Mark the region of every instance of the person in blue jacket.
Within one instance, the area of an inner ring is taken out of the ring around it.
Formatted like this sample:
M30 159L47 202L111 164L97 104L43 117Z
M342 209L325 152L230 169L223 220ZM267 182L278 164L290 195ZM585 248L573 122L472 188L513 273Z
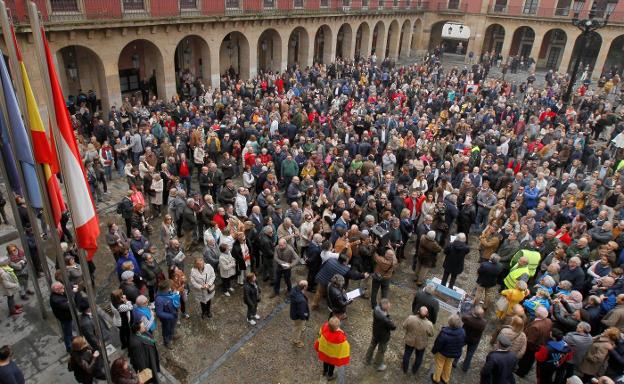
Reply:
M136 259L132 252L131 252L129 248L124 246L122 250L121 255L117 260L116 265L116 269L117 275L121 282L121 275L124 271L122 267L123 264L128 261L132 262L134 267L133 270L135 273L140 275L141 271L139 264Z
M436 339L432 348L432 353L434 354L435 370L431 377L433 383L438 384L441 382L450 383L453 360L461 356L463 348L465 344L465 332L462 326L461 318L456 313L448 319L448 326L441 329Z
M159 285L155 300L155 312L162 325L162 331L164 344L166 348L171 348L171 342L173 339L175 328L178 318L178 309L180 306L180 298L178 293L171 291L171 284L170 280L163 280Z
M301 280L294 289L291 290L290 297L290 317L293 322L293 329L292 342L296 347L301 348L304 346L303 337L303 332L309 317L310 309L309 311L308 299L304 293L308 286L308 282L305 280Z

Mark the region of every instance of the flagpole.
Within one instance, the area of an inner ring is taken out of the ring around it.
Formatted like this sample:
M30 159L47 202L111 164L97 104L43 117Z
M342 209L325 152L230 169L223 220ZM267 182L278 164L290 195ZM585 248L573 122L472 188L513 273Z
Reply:
M48 113L51 121L52 131L60 136L53 95L50 80L50 75L48 70L42 33L43 31L40 24L39 13L36 4L28 1L28 12L39 64L48 103ZM85 285L95 329L106 375L107 383L112 384L111 372L100 322L100 317L98 313L94 292L93 282L86 258L84 249L78 248L78 255L81 263L83 275L85 276ZM63 156L60 156L59 146L62 139L60 137L54 140L55 148L61 169L67 169L67 165ZM67 202L74 226L75 231L76 212L71 205L71 198ZM69 196L67 183L63 183L67 196ZM84 202L87 204L92 202Z
M30 123L26 117L25 111L27 111L26 100L24 93L22 74L20 68L17 58L17 51L12 39L13 34L10 27L6 5L4 1L0 0L0 21L2 31L9 56L9 63L12 70L12 78L16 92L19 105L21 106L22 118L25 127L28 132L26 136L31 149L33 148L29 127ZM33 159L35 163L35 172L39 186L39 190L44 204L42 208L43 213L42 218L50 228L54 229L56 226L48 220L48 213L50 208L48 195L45 186L47 184L43 175L41 167L36 161L33 153ZM53 284L47 262L41 263L49 286ZM35 239L38 249L44 250L42 239L37 227Z
M16 225L25 255L27 259L28 268L43 319L47 319L47 315L41 291L38 280L38 274L33 263L33 258L31 254L26 235L25 228L18 211L16 200L14 196L8 196L11 204ZM26 190L26 184L21 165L15 156L16 165L19 181L23 189L22 194L26 202L28 217L31 222L32 230L37 224L35 215L29 200L28 194ZM7 132L12 146L15 147L13 140L12 130L9 122L4 93L4 86L0 80L0 107L2 111L4 123L7 128ZM4 162L0 161L2 164L2 171L8 183L8 174L6 171ZM33 236L37 236L36 232Z
M47 183L41 164L37 162L33 153L37 179L39 184L39 188L43 203L43 216L50 230L51 238L56 254L56 261L61 271L61 276L63 280L69 300L70 312L79 334L82 334L79 324L74 295L69 279L62 250L60 244L60 239L56 224L52 217L52 211L48 191L46 187ZM24 124L28 132L27 136L31 150L34 150L30 121L26 118L27 105L24 88L24 84L20 65L18 60L17 49L13 40L13 31L9 20L6 6L4 1L0 0L0 22L1 28L8 51L10 60L10 64L13 72L14 86L17 92L18 98L21 108ZM47 262L42 265L46 275L50 286L52 282ZM45 250L40 243L37 244L39 251ZM34 235L37 241L41 240L40 236ZM53 173L51 177L57 177ZM44 257L47 259L44 252Z

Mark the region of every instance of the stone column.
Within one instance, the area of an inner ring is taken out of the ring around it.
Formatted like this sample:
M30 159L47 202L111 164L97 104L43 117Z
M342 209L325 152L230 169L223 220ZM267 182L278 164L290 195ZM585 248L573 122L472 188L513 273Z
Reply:
M357 34L357 28L354 30L352 26L351 29L351 39L349 39L348 46L345 53L345 58L348 60L353 60L355 55L356 38ZM345 43L344 41L343 44Z
M505 31L505 34L502 48L501 53L503 57L503 64L507 59L510 55L510 51L514 33L513 31Z
M336 56L337 34L332 32L331 30L329 40L327 36L324 37L325 41L324 43L323 58L323 64L327 65L334 61Z
M373 37L373 30L369 28L368 36L364 36L364 33L362 33L361 50L361 51L360 55L365 58L371 56L371 53L373 40L372 35Z
M396 60L398 56L398 49L401 31L399 26L393 35L390 38L389 44L390 44L388 52L389 58L393 60ZM388 32L389 34L390 32L390 28Z
M385 57L387 39L386 36L386 31L384 30L383 32L378 34L375 53L377 57L377 62L380 63Z
M401 53L401 57L399 58L407 58L411 56L411 44L413 28L413 25L410 24L409 28L405 31L402 42Z
M211 85L214 90L220 88L220 79L221 75L220 70L220 41L217 41L209 45L210 53L210 75Z
M304 39L300 37L300 51L301 61L299 64L301 68L312 67L314 60L315 36L315 32L311 32L308 28L304 28L308 36L307 41L307 50L303 48L304 43Z
M558 72L562 72L564 73L568 71L568 68L571 62L574 46L578 36L578 34L567 37L566 45L565 45L560 63L557 69Z
M278 62L278 68L280 72L285 72L287 69L288 64L289 44L290 43L288 34L286 33L284 34L280 33L281 45L281 59L279 64Z
M175 69L175 47L172 47L173 50L163 49L163 79L159 81L158 77L158 69L157 72L157 79L159 98L165 100L170 100L177 92L176 86Z
M595 64L593 68L591 77L594 81L599 79L606 61L608 54L610 49L611 43L615 38L617 36L603 36L602 44Z
M536 63L536 65L539 60L539 53L540 53L546 31L538 31L540 30L536 31L536 32L530 55L530 57L534 59Z

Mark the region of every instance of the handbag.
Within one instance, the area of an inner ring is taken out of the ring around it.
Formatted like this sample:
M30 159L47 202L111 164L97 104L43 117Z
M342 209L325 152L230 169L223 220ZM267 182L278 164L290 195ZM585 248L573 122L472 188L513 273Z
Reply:
M496 301L495 305L497 310L500 311L506 311L508 307L509 303L506 297L504 296L500 296L498 300Z
M150 368L146 368L137 373L139 374L137 375L140 383L145 383L149 381L153 378L153 374L151 369Z

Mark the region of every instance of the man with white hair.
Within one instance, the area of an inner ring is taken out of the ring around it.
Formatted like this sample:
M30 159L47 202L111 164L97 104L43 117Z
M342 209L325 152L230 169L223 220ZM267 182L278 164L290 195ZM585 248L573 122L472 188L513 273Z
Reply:
M67 352L70 352L71 348L71 343L73 335L72 330L72 317L69 302L66 294L64 285L60 282L56 281L51 285L50 304L53 313L61 325L65 347Z
M416 269L416 284L419 286L423 285L430 269L436 267L437 255L443 250L435 240L436 232L431 230L425 234L421 236L418 248L418 265Z
M541 306L535 310L535 319L526 327L525 332L527 339L527 345L525 353L518 363L518 368L516 374L523 379L530 371L535 361L535 354L541 346L546 344L549 339L552 328L552 323L548 316L548 311L545 307Z
M578 323L575 331L569 332L564 336L563 341L572 349L573 355L571 360L566 363L566 370L569 374L565 375L570 377L574 370L574 369L579 367L593 342L591 334L591 326L586 322L582 321Z

